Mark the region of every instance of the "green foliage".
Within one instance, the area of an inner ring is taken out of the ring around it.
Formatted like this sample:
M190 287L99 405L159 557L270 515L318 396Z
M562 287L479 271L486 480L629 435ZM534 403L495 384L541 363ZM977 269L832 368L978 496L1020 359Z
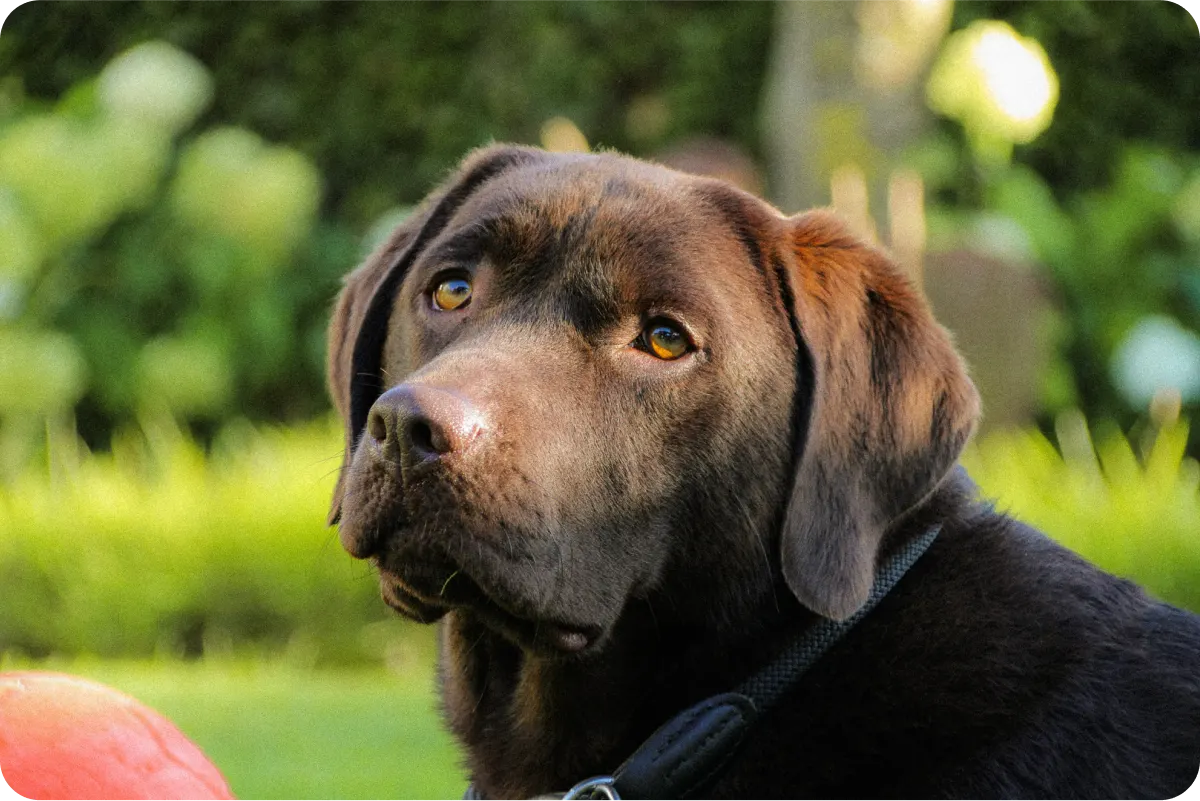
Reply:
M1047 413L1078 403L1093 416L1115 418L1126 424L1145 411L1145 398L1154 394L1155 386L1136 387L1115 355L1138 324L1166 312L1185 327L1200 331L1200 249L1182 218L1189 199L1186 178L1200 182L1200 162L1192 156L1132 145L1122 150L1114 183L1104 190L1078 194L1059 204L1048 185L1031 169L1018 165L995 174L987 187L986 204L990 211L1019 224L1034 256L1054 278L1065 313L1059 356L1062 361L1060 375L1070 375L1071 386L1056 398L1044 398ZM1193 412L1200 407L1200 395L1185 376L1200 369L1183 365L1176 369L1186 408ZM1183 349L1175 348L1181 359L1197 359Z
M1184 455L1189 426L1178 424L1141 436L1143 458L1115 426L1101 426L1099 439L1094 444L1084 418L1076 411L1061 414L1056 425L1061 453L1038 431L996 433L971 446L962 461L987 498L996 500L998 508L1030 523L1112 573L1135 580L1157 596L1171 603L1200 611L1200 464Z
M1043 379L1042 408L1044 422L1066 408L1081 407L1092 417L1113 419L1128 427L1146 413L1148 400L1161 390L1179 391L1186 413L1200 411L1200 347L1195 332L1200 330L1200 242L1192 210L1200 183L1200 160L1193 154L1129 143L1117 153L1114 181L1103 189L1070 194L1060 202L1050 185L1033 169L1020 163L988 170L982 183L981 211L974 212L943 205L931 210L931 233L938 244L964 241L1016 261L1039 263L1054 286L1055 320L1048 333L1055 349L1054 361ZM1190 451L1195 454L1200 438L1193 431Z
M0 328L0 415L24 416L69 409L79 398L85 387L86 368L76 346L68 336L52 331L25 331Z
M274 270L308 232L316 210L320 181L313 167L299 154L287 148L268 147L254 134L239 128L222 128L207 132L188 145L181 155L172 193L173 206L181 218L201 231L210 231L244 245L254 260L245 266L259 272Z
M324 200L326 215L361 231L390 207L417 202L467 150L497 139L536 144L541 123L559 114L573 119L593 144L645 155L688 134L703 133L734 139L752 152L758 152L758 101L769 49L773 4L648 3L632 4L603 0L585 3L506 3L470 2L314 4L112 4L102 8L79 2L20 7L12 13L0 38L0 74L20 75L29 95L53 99L96 72L119 52L148 39L161 39L194 56L211 70L216 96L201 123L237 125L298 149L317 165L329 188Z
M211 79L194 58L161 42L149 42L120 55L94 79L81 82L50 109L26 102L0 131L0 337L4 343L0 443L10 459L37 451L20 440L39 430L41 417L58 428L72 412L89 443L104 445L114 426L129 423L146 410L168 409L180 419L212 429L236 408L261 418L292 419L312 416L326 406L322 383L324 325L338 278L360 255L358 239L344 230L314 223L322 185L314 166L294 149L270 145L245 129L223 127L175 141L212 97Z
M340 431L328 423L287 431L255 431L241 425L223 431L209 459L165 417L146 424L145 435L126 434L114 440L112 453L59 459L55 478L33 469L0 491L0 581L5 590L5 613L0 618L0 647L38 655L53 653L139 656L253 649L296 652L296 657L324 663L382 660L391 640L404 635L404 625L378 626L388 617L369 567L348 558L323 522L340 454Z
M129 424L147 407L167 408L205 437L235 414L256 420L291 421L309 418L328 407L323 383L324 327L340 279L365 253L361 238L382 217L418 201L467 150L495 139L536 142L541 124L557 114L572 117L593 144L646 153L695 131L726 136L756 150L756 102L765 64L772 8L767 4L334 4L91 4L70 2L16 8L0 41L0 213L0 327L66 333L82 356L87 384L72 418L89 444L103 448L114 429ZM42 425L0 418L0 439L14 442ZM37 453L28 443L9 452Z
M133 47L110 62L98 78L96 88L98 102L117 116L133 120L141 125L175 134L185 130L211 102L213 88L208 74L203 65L190 55L163 42L151 41Z

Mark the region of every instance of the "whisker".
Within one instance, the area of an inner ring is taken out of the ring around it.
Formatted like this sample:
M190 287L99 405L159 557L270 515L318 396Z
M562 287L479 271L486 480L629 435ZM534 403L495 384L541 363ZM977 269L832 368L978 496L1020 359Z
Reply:
M308 464L307 467L315 467L331 460L343 457L344 453L340 451L328 457L324 457Z
M324 480L330 476L340 471L342 467L338 466L326 472L319 477L313 480L312 483L315 484L320 482Z

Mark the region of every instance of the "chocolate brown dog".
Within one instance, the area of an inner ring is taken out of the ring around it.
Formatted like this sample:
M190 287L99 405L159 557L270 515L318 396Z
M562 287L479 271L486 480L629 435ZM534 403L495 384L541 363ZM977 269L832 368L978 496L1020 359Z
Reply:
M335 404L346 422L346 456L330 515L348 552L376 563L386 603L418 622L442 621L441 678L448 723L464 745L477 791L487 797L530 797L611 772L674 714L753 675L793 632L854 615L866 603L881 560L939 526L936 540L886 596L792 684L692 791L726 797L1168 797L1186 790L1200 768L1200 619L1158 603L979 501L955 462L979 416L977 395L945 333L884 255L856 241L826 212L785 218L768 205L719 181L689 176L619 155L559 155L500 145L477 152L346 283L331 324L329 374Z

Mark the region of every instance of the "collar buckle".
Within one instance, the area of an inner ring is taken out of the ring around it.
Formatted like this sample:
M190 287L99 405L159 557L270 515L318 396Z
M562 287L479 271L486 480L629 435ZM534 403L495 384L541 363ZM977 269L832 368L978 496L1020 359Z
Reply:
M577 784L565 793L562 797L563 801L570 801L574 799L588 800L599 799L606 801L619 801L621 797L614 786L614 780L612 776L605 775L591 778Z

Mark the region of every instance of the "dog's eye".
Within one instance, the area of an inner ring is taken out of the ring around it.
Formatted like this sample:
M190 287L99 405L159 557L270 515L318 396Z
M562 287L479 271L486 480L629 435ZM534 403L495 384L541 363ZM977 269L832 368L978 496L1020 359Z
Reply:
M472 290L470 282L464 278L458 277L444 280L437 285L432 294L432 301L435 308L442 311L452 311L463 307L471 300Z
M665 360L674 360L686 354L691 348L691 343L686 334L673 324L662 320L651 321L644 331L643 336L647 351L659 358Z

